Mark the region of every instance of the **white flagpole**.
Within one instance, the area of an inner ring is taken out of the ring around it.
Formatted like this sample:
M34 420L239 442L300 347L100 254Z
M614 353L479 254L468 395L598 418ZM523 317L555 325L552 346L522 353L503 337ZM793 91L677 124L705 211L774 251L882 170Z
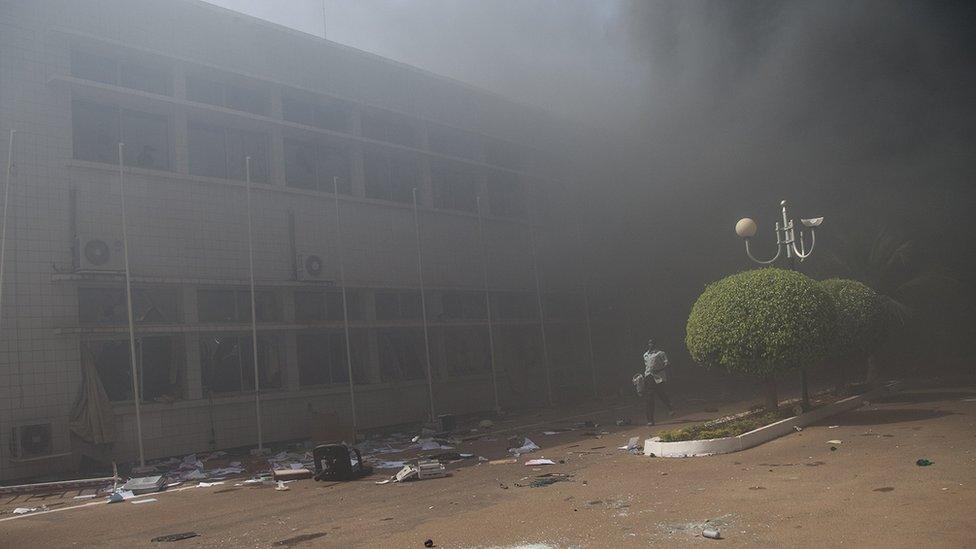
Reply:
M417 194L417 188L413 188L413 194L414 217L417 243L418 266L421 300L424 337L426 358L430 421L433 422L435 418L435 410L433 393L429 339L425 291L423 261Z
M253 234L252 221L250 166L251 157L246 155L245 160L246 192L247 202L248 247L249 259L250 294L252 344L254 376L255 402L257 430L258 451L263 450L262 423L258 353L256 307L254 269Z
M352 416L353 438L355 439L358 433L357 411L356 407L353 371L351 356L350 332L348 315L346 282L344 268L342 231L340 205L338 189L338 177L334 176L333 181L336 216L337 251L339 267L339 275L342 301L347 370L349 383L350 401Z
M123 256L125 280L130 354L130 362L134 404L137 432L140 467L145 467L140 403L141 399L140 386L137 370L131 283L131 273L129 259L129 250L127 234L125 188L124 173L124 143L120 142L118 146L119 177L120 185Z
M493 319L491 302L489 290L489 276L488 257L486 247L486 242L480 196L477 196L476 201L478 216L479 234L481 246L483 273L483 287L485 299L488 328L491 373L494 402L494 408L496 411L500 410L499 396L497 382L496 362L493 329Z
M12 175L12 164L15 130L11 129L9 133L8 156L6 167L6 175L3 199L3 213L2 228L0 228L0 322L2 322L2 309L3 283L5 267L5 257L6 233L9 199L9 193Z
M598 399L597 380L597 375L595 362L591 323L591 312L588 292L589 282L589 274L584 257L581 255L581 262L584 268L584 276L583 291L584 305L585 323L587 335L589 363L591 371L593 397ZM583 243L582 232L578 221L576 222L577 236L577 241L581 246Z
M550 363L548 349L546 328L543 301L537 255L534 226L530 218L529 222L530 241L532 256L533 273L535 281L538 311L543 350L543 356L546 379L548 406L553 406L553 397L550 370Z

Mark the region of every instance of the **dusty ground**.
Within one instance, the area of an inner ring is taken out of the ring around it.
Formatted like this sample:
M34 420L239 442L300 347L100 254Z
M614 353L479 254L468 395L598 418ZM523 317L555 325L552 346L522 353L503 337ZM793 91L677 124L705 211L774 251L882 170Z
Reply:
M289 491L224 485L156 494L157 502L101 504L21 517L0 516L0 547L53 547L76 546L123 547L150 546L153 536L193 530L201 536L174 543L173 547L363 546L386 547L421 547L429 537L440 547L582 546L605 547L699 545L789 547L877 546L882 547L971 547L976 545L976 402L976 386L936 390L909 390L753 449L729 455L688 459L646 458L615 449L631 437L652 435L651 427L612 428L607 436L583 436L581 431L552 436L541 435L542 426L525 433L544 448L528 457L546 457L566 462L537 471L523 465L457 465L449 478L376 486L377 477L350 483L293 482ZM546 471L574 474L570 481L539 488L517 486ZM481 442L472 449L488 458L504 457L504 435L496 442ZM724 541L712 541L699 536L706 519L721 529ZM678 419L712 417L698 403ZM611 425L620 411L593 417ZM936 462L930 467L916 467L915 460L924 457ZM742 404L728 404L721 411L732 411ZM831 452L830 439L842 440Z

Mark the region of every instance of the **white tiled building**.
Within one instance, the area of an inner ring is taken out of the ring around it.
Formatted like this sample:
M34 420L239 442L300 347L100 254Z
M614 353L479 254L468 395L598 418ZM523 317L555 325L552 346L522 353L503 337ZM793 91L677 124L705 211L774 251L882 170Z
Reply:
M340 252L345 268L358 421L361 429L424 420L429 398L412 189L418 194L434 402L437 413L470 413L494 407L483 267L487 259L499 400L503 407L545 403L550 383L556 401L591 391L580 263L547 251L571 247L577 236L571 223L573 170L566 157L568 129L538 110L424 71L194 0L5 0L0 3L0 140L6 153L8 130L15 129L0 340L0 480L73 469L84 446L69 429L69 418L82 383L82 356L90 356L116 416L116 441L102 454L119 461L137 458L122 262L118 142L124 142L126 208L146 458L254 444L256 437L250 333L245 156L251 158L255 269L264 437L267 441L306 438L324 416L348 424L350 408L338 271ZM335 184L341 210L343 247L337 243ZM540 295L546 321L539 323Z

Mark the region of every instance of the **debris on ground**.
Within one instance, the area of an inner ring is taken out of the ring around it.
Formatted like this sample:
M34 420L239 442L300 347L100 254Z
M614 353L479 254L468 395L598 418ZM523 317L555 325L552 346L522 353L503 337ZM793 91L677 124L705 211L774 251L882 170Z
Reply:
M164 489L168 481L165 476L157 475L157 476L133 478L129 479L122 487L122 490L131 491L135 495L158 492Z
M539 475L527 486L535 488L548 486L558 482L571 481L572 475L560 473L548 473L544 475Z
M195 532L184 532L182 533L177 533L160 536L151 539L150 542L173 542L200 536Z
M618 418L615 422L617 426L628 426L632 424L632 423L631 419L627 418Z
M832 425L827 427L829 428L827 429L834 429L839 427L839 425Z
M525 464L527 466L536 466L551 465L555 465L555 462L549 459L542 458L540 459L535 459L526 461Z
M277 491L287 491L291 489L286 485L284 481L278 480L275 489Z
M433 539L428 539L424 542L424 546L428 548L430 548L435 547L434 542L431 540Z
M515 455L516 457L522 454L530 453L540 449L541 448L528 438L523 438L519 447L515 447L509 448L509 452ZM513 444L513 439L509 439L509 443ZM513 437L517 439L522 437ZM518 442L514 443L518 445Z
M30 507L32 508L20 507L13 509L13 514L19 515L31 513L41 511L46 511L48 507L44 506L39 507Z
M721 536L720 531L716 529L706 529L702 531L702 537L710 539L722 539Z
M144 499L135 499L130 502L133 504L141 504L155 502L159 501L155 498L146 498Z
M832 439L834 440L829 440L828 439L827 444L832 444L837 445L842 444L842 441L837 439Z
M489 460L489 465L494 465L513 464L517 463L517 458L506 458L504 459Z
M934 462L929 460L925 458L921 458L916 461L916 465L919 466L929 466L934 464Z
M487 419L479 421L479 428L482 429L489 430L493 428L495 423L491 420Z

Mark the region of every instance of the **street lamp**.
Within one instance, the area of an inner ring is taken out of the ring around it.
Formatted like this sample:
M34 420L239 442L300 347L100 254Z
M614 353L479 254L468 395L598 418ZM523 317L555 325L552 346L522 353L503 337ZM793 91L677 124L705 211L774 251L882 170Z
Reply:
M787 201L782 199L781 204L782 222L776 222L775 227L777 250L775 256L768 260L757 259L752 253L750 246L750 240L757 232L757 225L755 221L749 218L740 219L735 226L736 234L744 240L746 253L751 260L762 265L768 265L777 261L785 251L791 269L795 267L796 260L803 261L812 254L815 244L815 229L823 223L824 218L820 217L800 220L801 224L809 229L810 237L809 249L807 249L803 229L800 229L798 240L796 236L794 220L789 219L787 212ZM809 401L806 371L801 369L801 382L802 404L804 410L809 409Z
M824 219L823 217L804 219L800 220L801 224L810 230L810 246L807 250L803 229L799 233L799 240L796 237L794 220L788 218L786 200L781 201L782 221L775 224L777 248L776 254L772 259L766 260L757 259L752 253L750 247L750 239L757 233L757 225L755 221L749 218L740 219L736 224L735 231L745 242L746 253L750 259L759 264L773 264L781 255L785 249L787 258L802 261L811 255L815 244L815 229L821 225Z

